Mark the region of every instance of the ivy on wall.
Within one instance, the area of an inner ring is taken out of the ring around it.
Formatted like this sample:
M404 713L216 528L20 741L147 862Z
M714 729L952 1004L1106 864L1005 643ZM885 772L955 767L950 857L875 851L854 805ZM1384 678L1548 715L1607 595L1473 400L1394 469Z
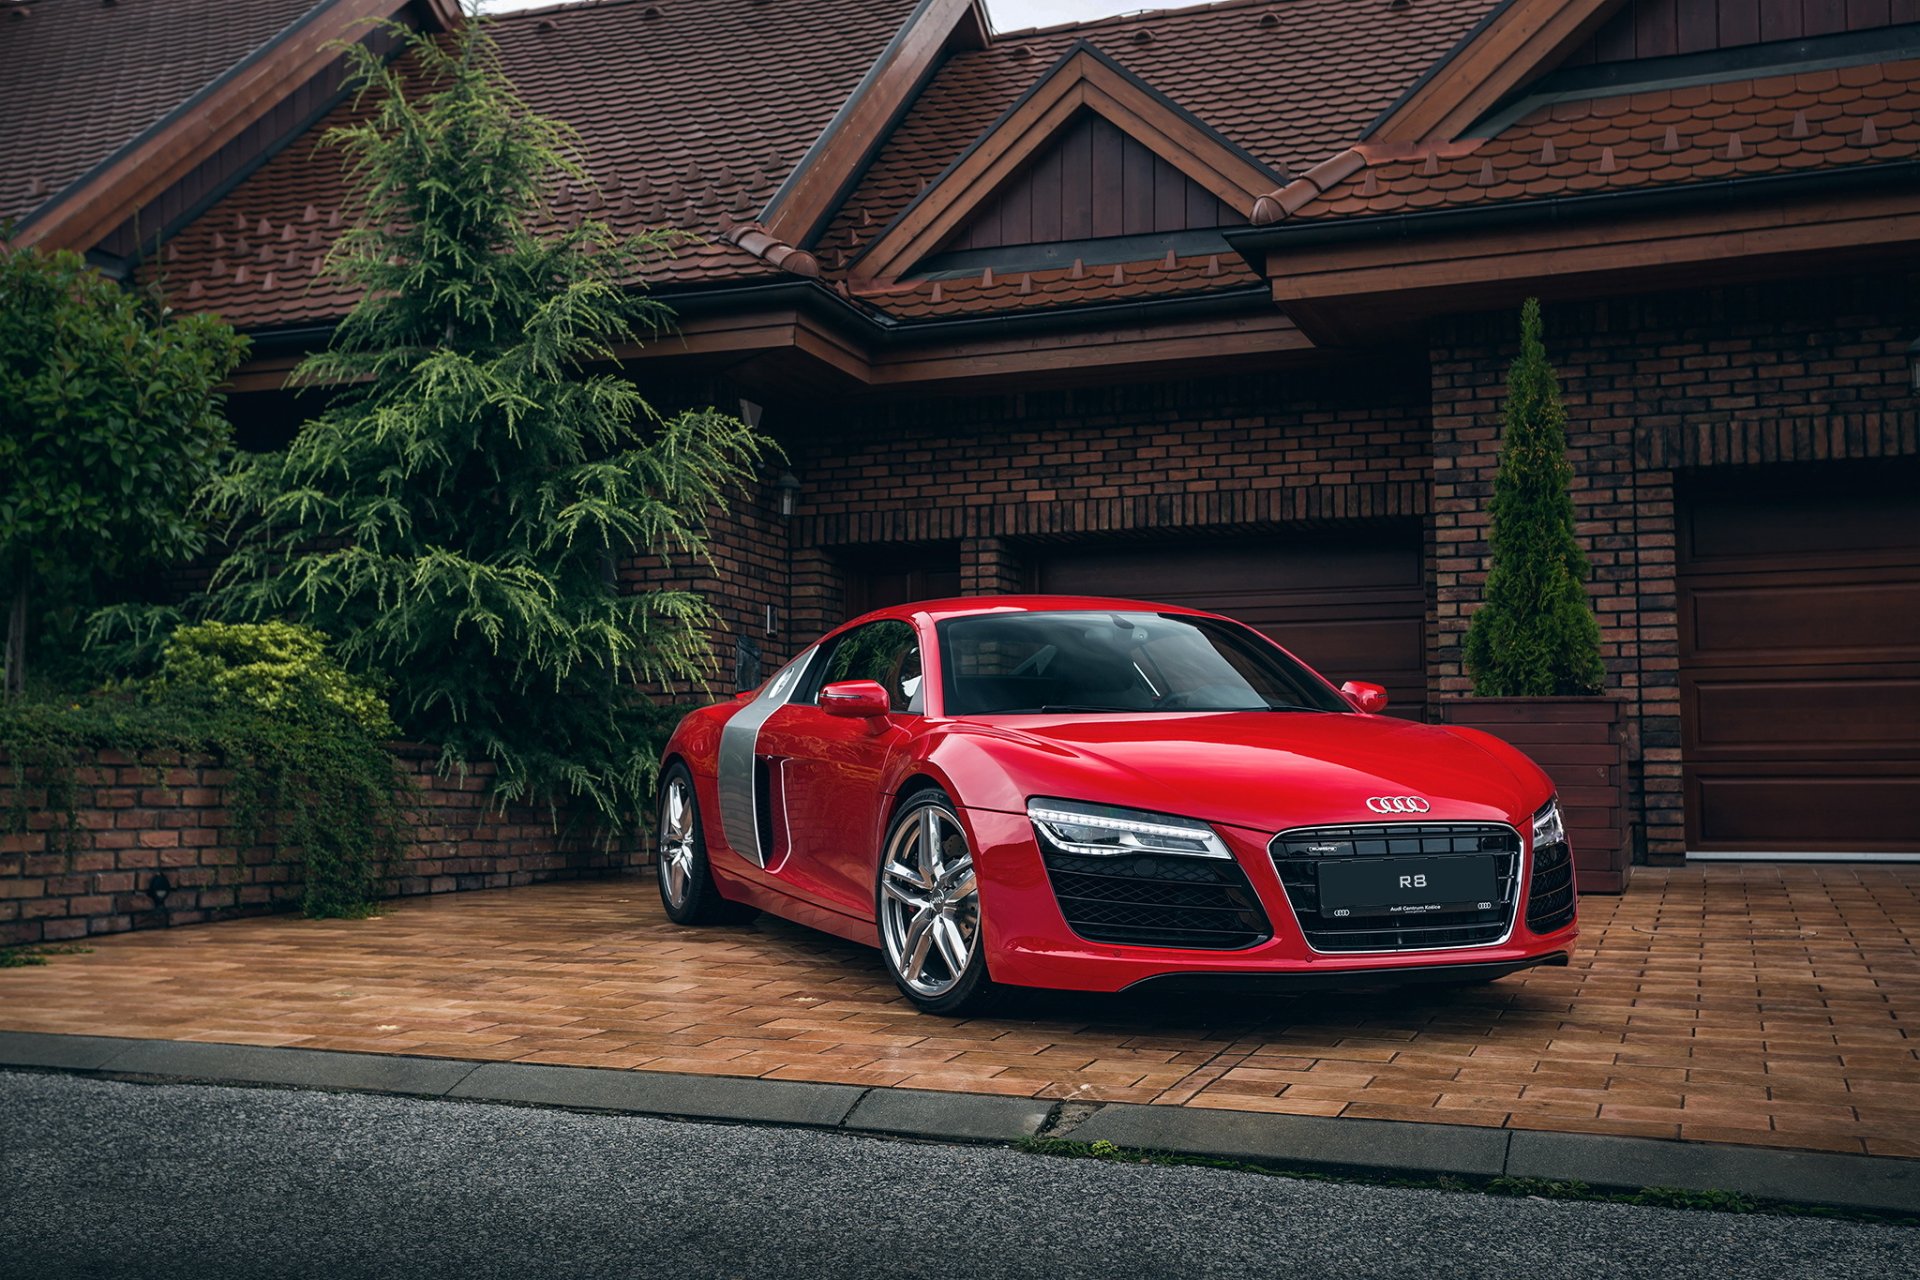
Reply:
M78 698L24 699L0 705L0 756L9 764L11 800L1 821L8 832L26 832L36 810L53 814L49 849L70 858L85 844L80 815L84 776L104 750L139 759L155 769L157 785L164 785L167 763L190 757L208 757L232 773L226 796L238 876L244 849L267 842L299 855L304 871L302 910L313 917L358 917L370 914L404 845L403 797L409 784L387 744L395 731L377 689L343 671L326 653L324 638L310 629L283 623L229 625L210 623L180 628L167 644L156 676Z

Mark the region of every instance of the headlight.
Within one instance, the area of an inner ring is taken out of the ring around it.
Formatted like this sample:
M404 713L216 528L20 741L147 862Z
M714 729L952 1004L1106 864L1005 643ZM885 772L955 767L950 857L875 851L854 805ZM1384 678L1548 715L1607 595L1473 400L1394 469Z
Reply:
M1536 850L1552 844L1565 844L1567 839L1560 808L1556 796L1550 799L1546 805L1533 816L1532 823L1533 846Z
M1093 856L1156 853L1231 859L1231 853L1208 824L1193 819L1080 802L1043 799L1030 800L1027 812L1037 831L1050 843L1071 853Z

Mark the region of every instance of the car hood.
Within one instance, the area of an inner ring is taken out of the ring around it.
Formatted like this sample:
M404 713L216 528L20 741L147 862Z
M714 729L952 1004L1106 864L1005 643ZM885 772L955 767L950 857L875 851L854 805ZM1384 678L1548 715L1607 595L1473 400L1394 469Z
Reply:
M1546 784L1537 776L1523 777L1488 749L1441 728L1380 716L1305 712L1221 713L1007 717L994 726L995 735L1028 744L1014 781L1030 796L1043 795L1173 813L1268 832L1296 825L1382 821L1367 805L1368 798L1406 796L1427 801L1429 811L1391 817L1519 822L1544 800Z

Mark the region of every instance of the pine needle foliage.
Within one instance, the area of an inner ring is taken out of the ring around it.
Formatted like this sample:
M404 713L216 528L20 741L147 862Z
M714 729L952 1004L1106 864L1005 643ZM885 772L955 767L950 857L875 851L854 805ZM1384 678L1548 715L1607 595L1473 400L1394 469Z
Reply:
M620 238L596 220L561 229L546 200L559 183L588 184L567 126L531 112L504 74L484 19L474 18L445 43L403 30L405 55L388 64L358 45L347 48L365 118L327 135L343 152L359 216L331 253L326 269L361 297L326 350L304 361L296 379L331 389L332 399L284 451L247 458L210 488L209 507L228 524L231 552L215 576L208 613L237 620L285 617L324 630L349 669L388 680L395 717L408 734L441 745L443 768L485 759L497 763L497 799L583 805L607 831L622 829L645 799L657 768L651 730L658 718L634 686L700 678L712 668L706 635L716 616L697 594L669 589L622 594L613 577L616 561L639 552L674 561L705 556L706 521L771 447L748 425L711 409L661 416L615 365L615 347L664 329L670 311L632 286L644 261L672 252L674 232Z
M1598 625L1586 593L1588 563L1577 537L1570 485L1573 470L1566 456L1566 415L1556 374L1544 349L1539 301L1530 298L1523 306L1521 351L1509 369L1503 436L1491 503L1490 556L1483 606L1472 615L1465 641L1465 659L1478 696L1557 696L1598 694L1605 686Z

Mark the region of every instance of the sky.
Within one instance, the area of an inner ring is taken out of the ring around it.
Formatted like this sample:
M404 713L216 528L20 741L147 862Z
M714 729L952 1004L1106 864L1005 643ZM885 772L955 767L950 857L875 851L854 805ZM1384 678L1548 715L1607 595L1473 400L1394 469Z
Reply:
M1074 21L1081 21L1149 8L1180 8L1199 0L985 0L995 30L1010 31ZM483 0L484 7L492 12L550 5L560 0Z

